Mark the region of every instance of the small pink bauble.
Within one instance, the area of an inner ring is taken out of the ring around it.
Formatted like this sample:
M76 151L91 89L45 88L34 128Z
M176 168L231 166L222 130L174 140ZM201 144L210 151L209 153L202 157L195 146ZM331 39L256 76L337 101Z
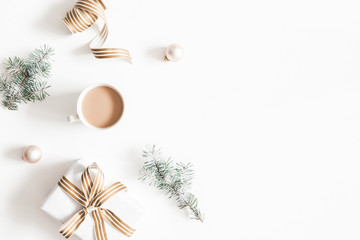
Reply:
M24 150L22 157L23 160L30 163L35 163L39 161L42 157L42 153L41 148L35 145L31 145L27 147Z
M183 58L184 54L184 50L181 45L175 43L170 45L166 48L166 50L164 60L167 61L171 61L175 62L179 61Z

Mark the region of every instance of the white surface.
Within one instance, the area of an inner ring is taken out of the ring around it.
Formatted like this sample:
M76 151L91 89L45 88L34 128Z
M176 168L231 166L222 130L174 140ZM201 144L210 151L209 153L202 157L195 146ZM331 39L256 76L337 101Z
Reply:
M82 157L92 157L101 164L103 170L119 177L148 210L144 226L134 235L133 240L228 239L266 240L341 239L359 239L360 213L360 80L360 2L353 0L335 1L315 0L293 1L280 0L268 1L209 1L129 0L107 1L112 45L130 49L134 60L133 65L121 60L102 61L93 58L87 45L96 32L96 28L72 36L60 20L73 4L73 0L31 1L1 1L1 58L17 55L22 56L43 42L55 46L57 55L52 78L51 98L44 102L22 106L18 112L0 111L1 136L0 141L1 175L0 222L2 239L63 239L58 232L58 224L39 209L40 204L73 161ZM156 143L176 161L189 161L195 164L196 176L193 191L199 198L201 208L206 214L206 222L202 224L188 220L186 214L155 189L137 181L137 172L142 164L141 149L147 143ZM116 128L102 132L88 129L80 124L68 124L65 116L75 112L77 95L86 87L99 82L113 84L122 92L126 106L123 118ZM174 41L183 45L186 57L179 63L163 63L161 50ZM44 159L33 166L20 160L21 149L30 144L37 144L43 147Z

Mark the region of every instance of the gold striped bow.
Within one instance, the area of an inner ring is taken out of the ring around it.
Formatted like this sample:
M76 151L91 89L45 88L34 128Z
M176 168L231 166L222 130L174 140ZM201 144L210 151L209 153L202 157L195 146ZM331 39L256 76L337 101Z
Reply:
M116 48L104 48L102 47L106 40L108 36L108 31L107 22L105 16L105 10L106 8L102 0L79 0L75 5L72 10L66 13L66 17L62 19L72 33L82 32L87 29L96 22L99 17L105 21L104 25L102 29L90 43L90 48L95 57L103 59L106 58L125 58L131 61L131 57L129 53L126 49Z
M95 232L96 240L107 240L107 236L104 224L104 220L105 220L116 229L129 238L134 233L135 229L132 228L124 222L111 211L107 209L101 208L102 204L114 195L127 188L119 182L115 182L109 186L104 188L104 175L96 163L93 163L86 168L82 174L81 179L82 190L77 187L64 176L61 179L58 184L62 190L63 190L76 201L83 206L83 209L78 212L65 222L59 231L66 239L72 236L85 219L86 215L90 214L93 220ZM90 169L95 169L96 173L95 180L93 181L90 174Z

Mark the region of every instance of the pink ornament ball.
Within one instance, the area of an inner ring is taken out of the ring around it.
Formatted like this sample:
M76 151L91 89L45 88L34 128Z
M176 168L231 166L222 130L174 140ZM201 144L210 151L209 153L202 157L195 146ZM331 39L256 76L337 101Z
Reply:
M42 153L41 148L35 145L31 145L29 146L28 146L24 149L22 157L23 160L29 163L35 163L39 161L42 157Z

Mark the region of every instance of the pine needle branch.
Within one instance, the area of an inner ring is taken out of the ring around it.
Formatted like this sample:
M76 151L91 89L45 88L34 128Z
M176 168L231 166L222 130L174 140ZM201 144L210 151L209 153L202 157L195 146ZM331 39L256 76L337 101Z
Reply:
M42 101L50 94L46 91L50 86L45 79L50 78L51 62L51 56L54 55L54 49L46 45L32 51L27 60L23 60L17 57L12 58L8 58L4 64L5 68L5 74L0 77L1 82L0 89L0 93L4 96L3 105L10 110L17 110L20 103L22 102L26 103L30 101Z
M180 209L189 208L191 214L191 218L203 222L204 216L198 207L198 201L194 194L190 193L189 190L191 187L191 182L194 176L194 172L190 163L185 164L183 163L173 163L171 159L163 157L161 151L153 145L151 146L147 146L143 153L143 157L147 159L139 173L139 180L147 182L151 185L165 192L166 195L170 198L174 197L176 200Z

